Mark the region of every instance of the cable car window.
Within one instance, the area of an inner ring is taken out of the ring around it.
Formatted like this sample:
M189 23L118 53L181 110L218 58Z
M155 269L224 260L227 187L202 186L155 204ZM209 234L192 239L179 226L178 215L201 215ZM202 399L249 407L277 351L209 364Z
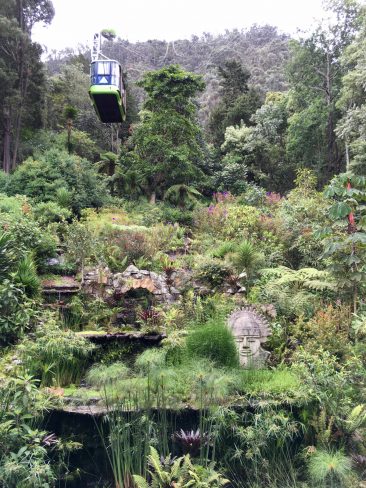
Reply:
M98 62L98 74L101 75L110 75L111 73L111 63L109 62Z
M118 62L110 61L95 61L91 66L91 85L113 85L119 88L120 72L120 67Z

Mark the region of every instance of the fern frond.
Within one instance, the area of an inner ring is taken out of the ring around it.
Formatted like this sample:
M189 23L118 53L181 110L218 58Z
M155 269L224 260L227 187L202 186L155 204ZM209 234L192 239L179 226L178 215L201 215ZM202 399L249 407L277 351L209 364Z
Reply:
M281 265L279 268L267 269L262 270L262 275L270 279L270 285L285 287L291 285L297 284L298 287L302 288L306 288L314 291L333 290L337 287L329 272L324 270L318 270L314 268L304 268L297 270L291 269Z
M345 421L345 425L348 432L353 432L358 429L366 426L366 407L364 404L360 404L355 407L352 410L347 417Z
M138 475L133 475L133 480L137 488L149 488L149 485L147 481L142 477Z
M320 280L308 280L303 282L303 287L311 290L318 291L323 291L328 290L333 291L336 289L336 285L334 282L330 281L328 282Z
M157 451L154 447L150 446L150 454L148 457L148 461L149 465L153 468L153 473L161 479L165 478L164 477L164 472L161 464L159 455Z

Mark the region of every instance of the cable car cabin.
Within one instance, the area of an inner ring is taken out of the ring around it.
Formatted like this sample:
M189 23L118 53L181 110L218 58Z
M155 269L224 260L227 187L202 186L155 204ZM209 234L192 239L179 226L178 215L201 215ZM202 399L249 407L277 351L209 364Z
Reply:
M101 121L105 123L119 123L125 120L126 116L126 94L123 82L121 65L116 61L112 60L99 60L91 62L91 85L89 90L89 94L92 100L96 112Z

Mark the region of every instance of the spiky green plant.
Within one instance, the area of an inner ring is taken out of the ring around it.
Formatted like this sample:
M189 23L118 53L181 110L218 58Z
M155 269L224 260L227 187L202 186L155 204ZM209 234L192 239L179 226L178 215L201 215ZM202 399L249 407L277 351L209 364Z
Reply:
M239 273L240 272L245 271L249 277L256 271L260 269L263 265L264 259L263 255L259 252L257 250L254 244L248 240L243 240L234 250L233 252L228 255L229 260L231 261Z
M23 288L26 295L31 298L35 298L39 296L41 289L41 283L38 277L36 267L32 256L28 253L19 263L14 278L15 278L15 282Z
M67 188L63 187L60 187L56 192L56 198L57 202L61 207L66 208L70 208L72 200L72 194Z

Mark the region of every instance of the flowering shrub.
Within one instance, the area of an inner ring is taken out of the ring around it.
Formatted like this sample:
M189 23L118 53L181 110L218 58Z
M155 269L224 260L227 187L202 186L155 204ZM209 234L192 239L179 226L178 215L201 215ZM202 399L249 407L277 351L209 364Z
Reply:
M281 201L283 197L278 193L272 192L267 192L266 194L266 198L265 200L267 205L270 206L276 205Z
M260 231L260 212L255 207L247 206L242 206L232 205L227 208L226 216L221 232L224 238L249 238L253 239Z
M219 203L227 203L231 202L231 203L235 201L235 197L229 192L228 191L224 191L222 192L214 192L213 194L213 198L214 202Z
M235 201L235 197L229 192L226 191L222 192L213 192L213 202L207 207L201 207L194 212L194 222L199 231L204 233L208 233L216 236L221 230L228 217L228 209Z
M207 233L212 235L216 235L220 233L227 218L228 212L226 205L225 206L222 202L218 203L213 203L208 207L201 208L195 212L195 216L194 220L196 226L200 232Z
M110 266L118 268L118 263L122 263L126 258L128 264L144 256L145 257L150 258L153 254L151 246L149 242L147 233L137 230L127 228L122 230L117 228L115 229L111 229L106 232L104 236L105 254L108 259L107 261Z

